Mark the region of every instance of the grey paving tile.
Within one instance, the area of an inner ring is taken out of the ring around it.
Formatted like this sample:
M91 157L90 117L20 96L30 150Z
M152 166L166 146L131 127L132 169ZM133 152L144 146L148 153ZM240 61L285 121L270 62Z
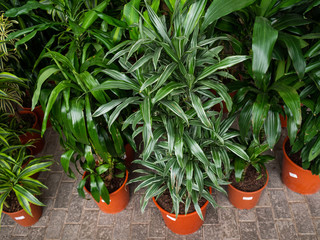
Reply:
M55 154L54 157L54 161L52 165L50 167L51 171L54 172L63 172L63 169L60 162L61 153L56 154L58 155Z
M315 235L301 235L303 234L299 235L299 239L302 240L318 240L318 237Z
M256 212L254 208L252 209L246 210L242 210L238 209L238 213L239 221L256 221Z
M11 240L12 236L12 232L14 228L13 226L8 226L1 228L0 235L0 239L3 240Z
M285 191L287 198L288 202L304 202L306 201L304 195L297 193L293 191L286 187L285 188L286 191Z
M219 223L219 219L218 210L214 208L209 204L207 208L206 213L204 224L217 224Z
M276 228L274 222L258 222L258 227L260 234L261 239L278 239L278 236Z
M150 208L151 222L150 220L149 231L149 237L165 237L166 233L166 227L162 217L159 210L156 208Z
M270 198L269 196L269 192L268 188L267 188L263 190L260 197L259 201L256 206L258 207L265 206L271 206Z
M187 235L186 236L186 240L203 240L203 225L199 230L194 233Z
M132 218L132 209L125 209L121 212L116 214L115 224L114 228L113 237L114 240L118 240L129 239L130 237L130 225Z
M99 207L98 206L92 197L88 195L88 197L86 197L85 203L85 207L86 209L99 210Z
M214 195L219 206L225 207L229 207L233 206L230 202L227 195L221 192L217 191L216 190ZM227 187L225 186L222 187L227 191Z
M148 224L150 221L151 220L150 215L150 205L154 203L150 201L149 202L143 214L141 211L140 200L141 195L138 195L138 194L130 200L131 203L133 207L132 223Z
M232 208L220 208L222 209L218 209L219 215L220 216L219 220L219 224L217 224L203 225L203 233L204 239L215 239L240 238L240 235L238 226L236 220L236 209Z
M26 232L26 228L18 224L17 223L13 231L12 235L17 236L27 236L28 232L27 230Z
M64 240L77 240L78 238L78 234L80 229L80 225L76 224L78 225L70 224L66 224L65 226L64 224L64 228L63 230L61 239Z
M295 230L295 228L294 223L290 220L280 220L276 222L276 226L278 230L278 235L279 233L280 240L294 240L298 239L298 236Z
M284 191L282 190L269 189L270 197L276 220L277 219L284 219L293 217L291 215L291 214L288 202L287 202Z
M25 240L26 238L26 236L11 236L11 239L9 240Z
M115 214L108 214L101 211L100 212L99 214L98 225L109 226L113 226L115 224L115 220L116 216Z
M267 164L266 165L267 170L269 174L269 178L268 187L271 188L277 188L281 189L283 188L283 184L281 180L281 172L280 165L278 159L275 159L275 160Z
M33 239L36 240L40 240L45 239L45 235L46 229L45 227L32 227L28 229L28 239L33 240Z
M320 218L316 218L312 221L314 221L314 224L317 234L319 237L320 239Z
M146 224L131 224L131 240L146 240L148 237L148 225Z
M51 239L59 239L62 231L65 219L66 213L66 211L62 210L53 210L51 214L49 223L48 224L49 227L46 230L46 235L45 233L46 238Z
M11 226L16 224L14 220L10 217L7 215L3 213L2 212L1 219L1 224L2 228L4 226L8 226L12 225Z
M311 195L307 195L305 196L307 200L308 206L309 204L310 211L313 217L320 217L320 192L318 192L316 193Z
M258 207L260 208L256 208L257 218L259 222L267 222L275 220L273 218L272 209L269 207Z
M69 204L67 217L66 222L67 223L76 223L80 222L83 210L83 208L85 200L76 194L70 194L71 198L71 200Z
M257 228L257 226L255 222L240 222L240 229L241 239L251 240L255 240L259 239Z
M315 231L311 217L308 207L306 203L291 203L291 207L294 217L297 229L299 233L315 233Z
M74 184L69 182L61 182L60 186L57 193L57 198L56 196L54 207L57 208L67 208L69 205L69 201L72 194L69 194L73 191L72 190ZM73 201L73 200L74 199L70 200Z
M95 239L95 237L97 233L97 228L96 228L99 211L97 210L85 210L83 213L82 219L81 222L82 222L79 233L79 239Z
M45 197L55 197L60 184L61 176L62 178L62 173L50 173L50 174L46 180L45 183L48 188L44 190L42 196Z
M181 235L173 233L170 229L167 228L166 239L175 240L186 240L186 239L185 235Z
M113 227L105 226L101 226L97 227L98 231L97 229L97 234L96 239L99 240L113 240Z

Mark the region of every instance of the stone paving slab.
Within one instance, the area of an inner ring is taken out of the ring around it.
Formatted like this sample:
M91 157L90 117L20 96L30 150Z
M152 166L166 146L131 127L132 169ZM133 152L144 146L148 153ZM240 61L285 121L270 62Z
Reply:
M123 212L114 215L101 212L93 200L87 195L85 200L78 196L76 187L82 175L76 173L77 179L68 178L64 172L59 162L59 156L62 150L59 144L58 136L52 129L45 134L46 144L42 154L53 154L55 163L51 168L51 172L42 172L39 177L49 188L39 198L47 205L43 210L43 214L38 223L31 227L25 228L18 225L6 215L2 215L0 234L0 240L26 239L33 240L71 240L75 239L132 240L239 240L260 239L271 240L275 239L294 240L320 240L320 193L309 195L300 195L286 188L281 181L281 161L282 155L280 142L273 151L277 159L266 166L270 175L270 181L263 193L257 206L250 210L240 210L233 207L224 194L216 192L212 194L221 207L216 209L210 206L208 208L204 225L196 232L190 235L182 236L172 233L165 225L159 211L151 201L143 214L140 210L140 199L144 191L140 189L137 193L133 193L137 184L131 184L130 189L131 199L129 204Z

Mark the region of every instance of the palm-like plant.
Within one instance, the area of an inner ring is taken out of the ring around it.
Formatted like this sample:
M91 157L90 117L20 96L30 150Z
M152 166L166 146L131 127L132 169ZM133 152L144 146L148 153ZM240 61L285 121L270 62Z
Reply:
M142 17L139 24L140 40L121 44L110 50L109 54L115 53L109 64L118 59L120 64L129 73L127 74L114 70L104 71L113 79L108 80L93 88L91 92L113 89L133 90L133 97L116 99L99 107L92 116L96 117L108 113L110 117L107 122L110 128L121 113L129 104L140 104L140 109L135 112L123 122L123 130L131 125L134 131L134 137L142 132L144 147L141 160L136 161L147 167L151 171L137 170L147 174L132 181L143 181L138 189L144 187L148 188L144 197L143 210L150 198L161 195L168 188L173 201L173 211L178 215L180 202L186 203L186 209L193 203L198 213L202 217L198 201L203 196L215 206L214 201L206 187L212 186L220 191L224 191L220 185L224 183L225 174L229 171L230 161L228 155L229 150L243 159L249 158L239 145L232 142L232 138L239 134L235 132L228 131L235 118L222 120L222 113L218 113L211 110L214 105L224 100L229 110L232 106L232 102L225 86L220 82L219 77L235 78L227 72L223 70L247 59L247 56L233 56L221 60L218 56L223 47L216 44L225 37L206 36L203 24L211 20L207 17L202 20L207 1L200 1L193 3L188 3L181 9L177 7L169 30L166 24L165 17L158 17L150 6L146 4L149 20ZM217 90L218 97L211 93L211 89ZM212 20L216 16L208 15ZM134 58L136 62L131 63Z
M233 35L232 39L237 38L233 43L234 49L237 53L252 53L252 63L246 65L247 73L243 74L245 79L241 85L236 87L239 91L235 98L235 105L234 111L241 109L239 122L241 135L244 140L251 126L252 128L255 141L259 142L260 131L263 130L270 148L273 148L279 139L281 130L279 114L284 115L284 111L288 119L287 129L290 140L293 141L297 133L301 120L300 99L297 91L303 84L302 80L306 71L306 64L302 51L309 44L304 40L309 38L307 29L312 21L309 17L308 13L315 5L310 2L314 1L294 1L289 3L285 1L257 1L242 11L237 12L217 24L222 31L227 32Z
M30 215L32 215L30 205L32 203L41 206L45 206L33 195L39 195L41 192L40 188L47 188L41 182L30 177L33 175L41 171L47 171L52 162L44 161L49 159L49 156L36 158L28 161L32 156L26 154L26 149L29 145L15 145L19 140L17 136L12 131L8 131L0 128L1 139L0 148L1 155L0 166L0 213L2 213L3 207L10 210L10 202L6 201L8 198L17 200L22 208ZM26 162L28 163L22 167Z

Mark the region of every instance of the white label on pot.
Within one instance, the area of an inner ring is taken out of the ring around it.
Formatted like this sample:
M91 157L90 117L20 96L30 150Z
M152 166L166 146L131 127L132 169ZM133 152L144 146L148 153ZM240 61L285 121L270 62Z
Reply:
M168 218L174 221L176 221L176 219L168 215L167 216Z
M252 200L254 198L252 197L243 197L243 200Z
M15 217L16 220L22 220L26 218L23 216L19 216L21 217Z
M294 178L298 178L299 177L295 174L291 172L289 172L289 175Z

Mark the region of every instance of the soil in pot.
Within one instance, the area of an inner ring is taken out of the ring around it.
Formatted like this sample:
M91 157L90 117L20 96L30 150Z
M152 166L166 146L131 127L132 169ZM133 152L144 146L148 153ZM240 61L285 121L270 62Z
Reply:
M236 181L234 171L232 173L230 177L230 181L232 186L239 190L246 192L253 192L258 190L262 188L265 184L267 180L267 176L266 171L263 171L262 173L262 177L259 178L260 175L253 166L249 165L249 167L247 168L245 177L244 177L243 181L238 182Z
M291 141L287 141L285 144L285 150L287 154L294 163L299 166L302 167L302 160L300 156L301 156L301 151L300 151L296 153L291 153L292 147L291 149L290 142Z
M169 190L166 190L162 195L157 198L157 202L162 208L168 212L172 212L173 208L173 203ZM179 208L179 214L183 214L182 215L186 214L185 211L185 204L181 202L180 201ZM187 213L188 214L196 211L193 203L191 203ZM198 202L200 208L205 204L207 200L205 198L201 198Z
M108 182L107 178L107 173L105 173L101 175L102 180L103 179L106 186L110 194L114 192L120 188L123 184L125 180L126 177L125 174L123 178L113 177L110 182L109 180ZM90 182L90 178L87 178L85 186L87 190L88 189L91 193ZM114 175L122 174L121 173L122 171L118 169L115 169Z
M11 192L8 196L5 201L9 206L9 209L4 203L3 208L3 210L6 212L10 213L17 212L23 209L19 203L17 198L15 194L13 193L15 192Z
M19 127L21 128L25 127L26 128L32 128L36 120L34 116L31 114L24 114L20 115L20 116L23 122L24 126L20 125Z

